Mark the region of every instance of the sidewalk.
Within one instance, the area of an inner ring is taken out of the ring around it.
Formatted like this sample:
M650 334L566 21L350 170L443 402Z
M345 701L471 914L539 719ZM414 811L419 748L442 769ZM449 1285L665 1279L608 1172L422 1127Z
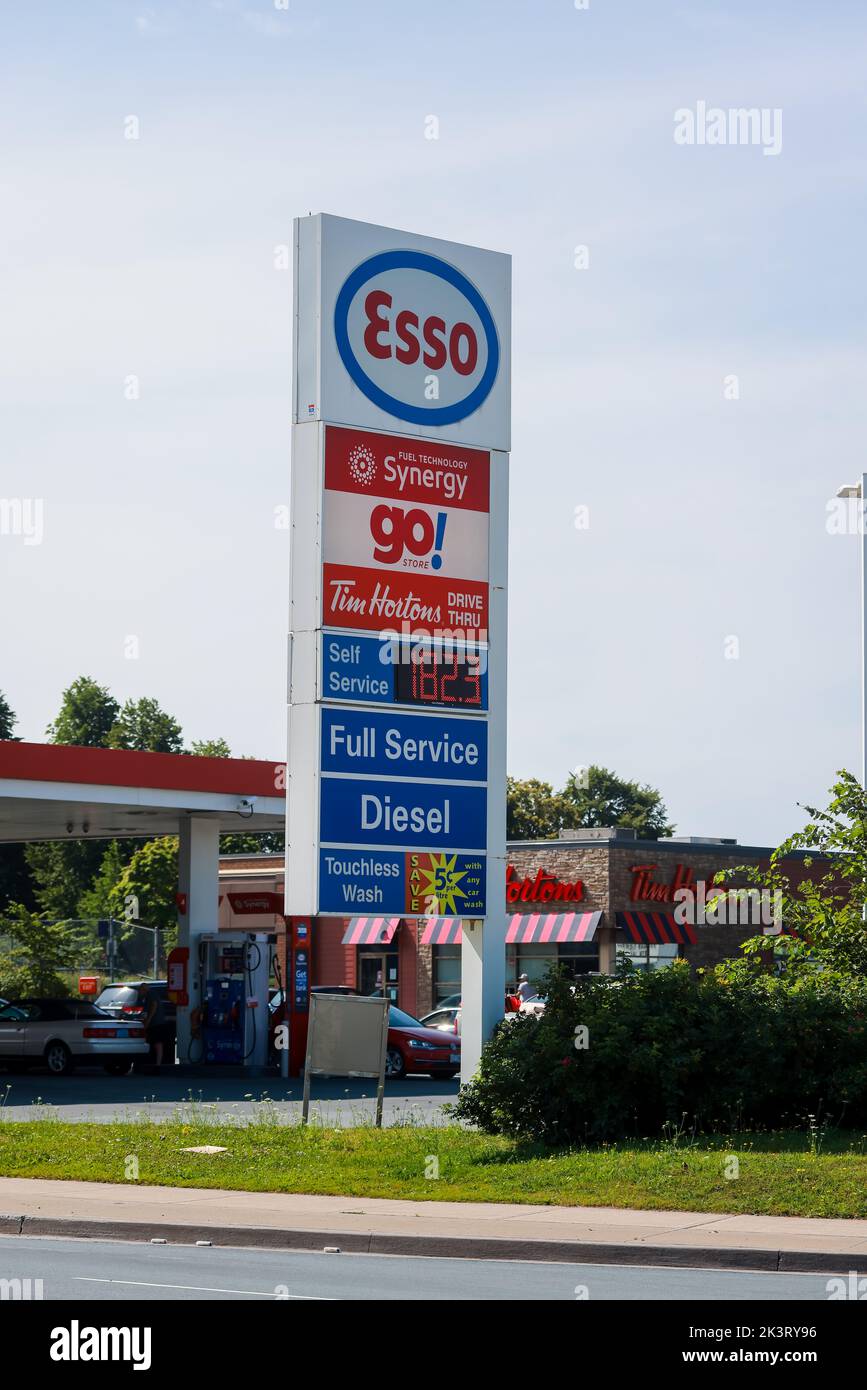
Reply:
M409 1201L93 1183L0 1178L0 1234L167 1241L181 1243L209 1240L216 1244L319 1250L328 1245L365 1253L715 1267L867 1274L867 1220L834 1220L582 1207Z

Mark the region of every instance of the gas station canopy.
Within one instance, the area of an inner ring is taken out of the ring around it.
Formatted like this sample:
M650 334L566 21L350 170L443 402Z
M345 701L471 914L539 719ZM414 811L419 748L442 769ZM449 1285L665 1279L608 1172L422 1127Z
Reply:
M220 833L283 831L285 826L285 764L249 759L200 757L185 755L7 741L0 742L0 843L88 838L151 837L178 834L181 822L190 816L213 821Z

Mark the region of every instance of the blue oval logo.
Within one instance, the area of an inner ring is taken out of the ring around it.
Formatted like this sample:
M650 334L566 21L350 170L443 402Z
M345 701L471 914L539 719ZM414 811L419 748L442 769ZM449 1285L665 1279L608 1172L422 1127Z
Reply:
M343 284L335 305L334 328L339 356L354 383L372 403L390 415L416 425L449 425L474 413L489 395L499 370L500 348L494 319L482 295L467 277L447 262L430 254L411 250L396 250L375 254L354 269ZM429 405L418 400L432 389L432 378L438 393L442 384L447 398L443 403L436 394ZM382 285L359 302L359 292L375 277L381 277ZM439 374L449 368L442 383ZM405 374L408 390L402 389Z

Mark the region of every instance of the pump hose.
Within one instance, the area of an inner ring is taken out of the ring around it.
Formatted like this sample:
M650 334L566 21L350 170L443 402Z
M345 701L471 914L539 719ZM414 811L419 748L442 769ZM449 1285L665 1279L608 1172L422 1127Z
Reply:
M256 942L247 942L245 945L244 964L247 977L248 991L252 996L253 984L253 970L257 968L261 962L261 950ZM255 1052L257 1040L257 1032L256 1009L250 1010L253 1016L252 1021L252 1035L251 1048L243 1057L243 1061L248 1060ZM251 965L251 956L254 949L257 954L255 965Z
M194 1011L191 1015L190 1039L187 1051L187 1062L192 1065L197 1065L204 1060L205 1049L204 1028L206 1007L203 995L204 971L203 950L200 944L197 952L198 960L199 998L199 1010L201 1022L198 1037L201 1047L200 1055L195 1061L192 1057L193 1044L196 1040L192 1027L192 1019Z

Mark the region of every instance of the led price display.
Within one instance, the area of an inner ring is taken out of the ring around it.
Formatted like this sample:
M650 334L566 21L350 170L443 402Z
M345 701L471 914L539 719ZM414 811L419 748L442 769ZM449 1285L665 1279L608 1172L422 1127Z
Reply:
M452 705L464 708L482 708L481 663L479 654L466 653L461 658L457 651L447 655L432 650L414 654L412 661L395 664L395 700L400 703L427 705Z

